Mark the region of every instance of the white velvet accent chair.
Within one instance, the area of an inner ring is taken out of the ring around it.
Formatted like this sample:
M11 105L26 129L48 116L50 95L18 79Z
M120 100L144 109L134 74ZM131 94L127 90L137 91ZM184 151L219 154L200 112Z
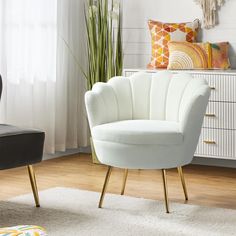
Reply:
M174 168L178 168L181 179L186 200L188 199L186 187L182 170L182 166L189 164L192 160L198 141L204 116L206 109L210 93L210 89L205 80L201 79L192 78L191 75L182 73L176 74L167 71L163 71L152 74L141 72L128 77L115 77L111 79L106 83L96 83L91 90L86 93L85 98L86 108L94 146L97 157L101 163L107 165L108 169L105 180L99 204L101 208L112 168L112 166L125 169L123 185L121 192L123 195L128 172L128 169L157 169L161 170L163 181L166 212L169 213L167 186L166 169Z

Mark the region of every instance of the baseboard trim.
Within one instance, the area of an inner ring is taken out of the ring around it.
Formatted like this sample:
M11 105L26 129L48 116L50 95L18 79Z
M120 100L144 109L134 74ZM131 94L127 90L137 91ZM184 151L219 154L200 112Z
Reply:
M194 157L193 162L192 160L192 164L196 165L200 165L215 166L221 167L236 168L236 160L232 160L220 159L212 158L198 157Z
M68 149L64 152L57 152L54 154L44 154L43 159L44 160L48 160L57 158L65 156L73 155L77 154L82 153L90 154L91 152L91 148L89 147L82 147L80 148L72 149Z

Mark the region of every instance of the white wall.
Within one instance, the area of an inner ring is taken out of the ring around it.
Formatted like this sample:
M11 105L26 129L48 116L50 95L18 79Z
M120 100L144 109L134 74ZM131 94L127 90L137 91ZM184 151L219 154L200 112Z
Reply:
M197 18L202 19L202 12L199 5L198 5L192 0L123 0L123 29L124 51L124 68L145 68L150 59L151 49L151 40L147 24L148 19L153 19L165 22L181 22L192 21ZM202 29L199 34L198 41L208 41L210 42L229 41L231 45L230 52L230 58L232 66L236 69L236 0L226 0L226 2L219 12L219 25L212 29L208 30Z

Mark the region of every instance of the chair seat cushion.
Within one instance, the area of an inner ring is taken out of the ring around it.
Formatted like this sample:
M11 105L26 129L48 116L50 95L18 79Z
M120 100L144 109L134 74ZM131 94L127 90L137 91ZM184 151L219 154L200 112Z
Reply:
M33 164L41 161L42 159L44 140L44 136L45 136L44 132L32 129L24 129L10 125L0 124L0 169L5 169L17 167L27 165Z
M31 129L22 128L10 125L4 124L0 124L0 138L8 136L18 136L27 134L32 135L39 133L43 133L42 132L37 130Z
M93 139L103 141L119 143L139 145L143 144L146 145L150 144L169 145L177 145L183 143L183 135L180 130L179 123L159 120L124 120L126 121L121 121L109 123L97 126L92 129L92 135Z

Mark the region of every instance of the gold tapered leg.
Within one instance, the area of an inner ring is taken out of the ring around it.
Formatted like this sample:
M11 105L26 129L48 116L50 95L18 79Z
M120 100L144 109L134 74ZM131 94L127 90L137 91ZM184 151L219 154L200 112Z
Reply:
M112 168L111 166L108 166L108 168L105 179L102 191L100 198L99 205L99 206L97 207L102 208L103 201L106 191L109 180L111 174Z
M162 169L162 177L163 181L164 193L165 201L166 213L169 213L169 203L168 196L167 183L166 170Z
M128 169L125 169L124 173L123 182L122 186L121 195L124 195L125 188L128 174Z
M36 207L40 207L39 198L37 186L36 179L33 167L34 166L31 165L27 166L30 180L30 181L33 193L36 206Z
M178 167L178 172L181 179L181 181L185 197L186 202L188 199L188 195L186 185L184 176L183 172L182 167Z

